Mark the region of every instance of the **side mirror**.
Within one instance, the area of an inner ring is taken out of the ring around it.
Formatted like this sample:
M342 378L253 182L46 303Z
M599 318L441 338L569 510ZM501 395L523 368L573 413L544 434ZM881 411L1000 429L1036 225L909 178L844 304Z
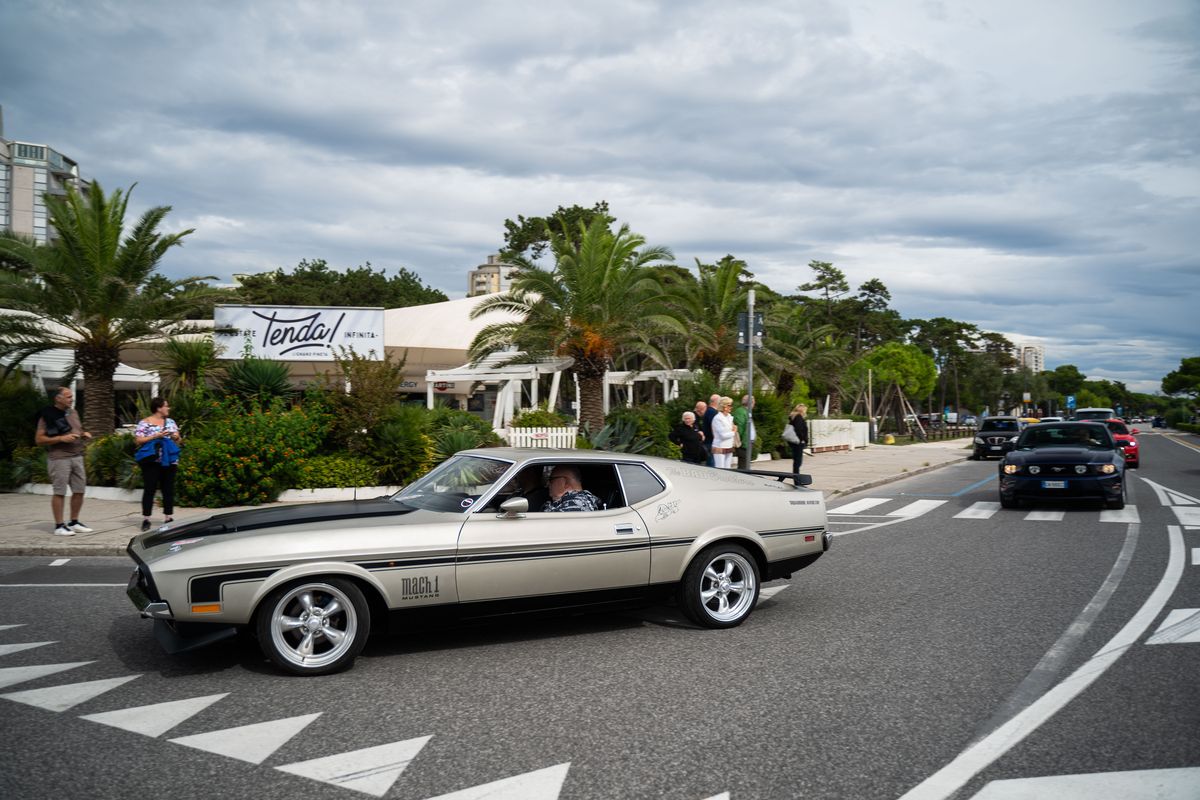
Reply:
M1131 431L1132 435L1136 435L1135 436L1140 434L1140 430L1134 427Z
M527 498L523 497L513 497L503 502L500 507L502 517L512 518L516 518L529 512L529 503Z

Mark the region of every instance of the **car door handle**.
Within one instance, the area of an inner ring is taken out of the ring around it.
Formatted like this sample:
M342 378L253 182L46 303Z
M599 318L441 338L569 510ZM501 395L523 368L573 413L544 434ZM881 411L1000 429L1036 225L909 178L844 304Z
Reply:
M631 524L627 523L616 525L614 529L617 535L630 535L635 533L635 531L641 529Z

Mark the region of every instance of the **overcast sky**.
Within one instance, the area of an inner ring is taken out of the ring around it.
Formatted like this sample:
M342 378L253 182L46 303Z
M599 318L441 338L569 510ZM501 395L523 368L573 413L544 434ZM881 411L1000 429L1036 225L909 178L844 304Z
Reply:
M606 199L615 216L689 266L733 253L773 290L788 292L811 277L810 260L831 261L855 286L879 277L905 318L946 316L1046 346L1047 367L1072 362L1091 378L1110 378L1151 393L1183 357L1200 355L1200 8L1196 0L1078 0L789 2L235 2L43 1L0 5L0 94L6 138L51 145L109 190L137 183L131 206L172 205L167 227L197 229L162 265L172 277L258 272L321 257L336 267L408 268L453 298L465 294L466 272L502 246L503 220Z

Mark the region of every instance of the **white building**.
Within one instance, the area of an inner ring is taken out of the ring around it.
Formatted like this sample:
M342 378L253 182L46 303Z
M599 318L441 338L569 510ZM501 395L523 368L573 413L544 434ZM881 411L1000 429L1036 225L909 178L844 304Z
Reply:
M479 266L468 272L468 297L499 293L507 291L511 288L512 283L511 276L517 267L501 262L499 254L487 256L487 263Z
M1045 371L1045 349L1043 345L1026 342L1016 344L1016 357L1020 366L1028 369L1035 374Z
M84 188L77 163L47 145L6 139L4 135L2 108L0 110L0 229L28 236L43 244L54 238L56 234L48 222L48 214L44 199L45 194L64 196L69 187Z

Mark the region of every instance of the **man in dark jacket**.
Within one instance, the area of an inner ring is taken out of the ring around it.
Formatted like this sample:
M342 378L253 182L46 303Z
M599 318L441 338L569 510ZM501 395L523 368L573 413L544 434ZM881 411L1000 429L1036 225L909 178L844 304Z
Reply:
M713 433L712 426L713 420L720 412L720 405L721 395L717 394L713 394L709 401L701 423L701 432L703 433L705 445L709 452L705 463L709 466L714 466L715 464L711 451L713 439Z
M682 451L682 460L687 463L702 464L706 463L709 453L703 442L702 434L696 427L695 413L686 410L682 415L681 423L676 424L669 435L669 440L680 446Z

